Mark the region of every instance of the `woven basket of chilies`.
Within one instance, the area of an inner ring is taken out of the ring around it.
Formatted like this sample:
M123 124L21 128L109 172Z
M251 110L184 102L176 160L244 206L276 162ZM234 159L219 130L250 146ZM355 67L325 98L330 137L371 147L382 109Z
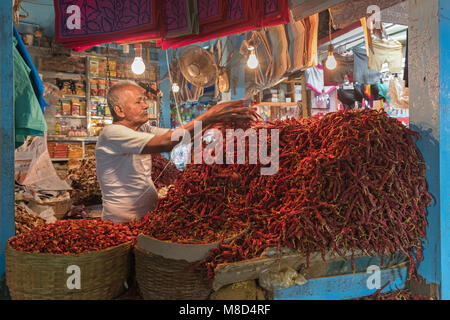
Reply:
M94 219L90 220L61 220L49 225L40 226L27 233L12 238L8 240L5 251L6 273L6 280L10 295L13 300L102 300L115 298L124 291L124 285L130 272L131 254L131 238L127 233L127 228L110 222ZM67 237L62 236L65 232Z

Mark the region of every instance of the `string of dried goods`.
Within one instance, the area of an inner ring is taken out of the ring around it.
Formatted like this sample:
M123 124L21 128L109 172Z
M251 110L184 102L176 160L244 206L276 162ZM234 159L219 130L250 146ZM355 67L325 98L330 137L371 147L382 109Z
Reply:
M96 170L96 162L94 157L89 157L81 161L79 166L76 166L69 168L66 178L71 180L71 186L74 190L70 191L72 200L74 205L91 205L98 204L102 203L102 199L100 186L97 179Z
M133 241L135 237L131 233L127 226L112 222L99 219L83 219L79 220L61 220L50 224L39 226L26 233L14 237L9 240L11 247L19 251L35 253L70 254L77 254L92 251L97 251L116 246L124 242Z
M410 258L408 275L415 275L416 261L422 260L421 250L427 224L425 208L431 203L433 197L428 193L425 175L425 163L412 137L419 138L417 133L405 127L398 121L374 110L334 112L319 118L285 120L265 124L255 123L252 128L260 135L262 129L269 130L267 146L271 145L271 129L278 129L279 137L279 150L279 171L273 175L260 175L261 163L249 164L247 156L245 164L227 165L190 165L168 193L167 198L160 201L157 208L148 214L142 222L134 226L144 233L161 240L170 240L176 242L210 242L247 229L246 233L210 252L210 256L198 263L197 267L206 267L209 280L213 278L215 268L218 264L245 260L257 257L268 247L288 247L302 253L309 265L309 257L312 252L321 252L324 258L327 250L342 256L347 251L361 250L368 255L382 255L399 250Z
M152 162L152 169L151 176L156 188L159 189L170 186L181 174L181 171L178 170L175 165L162 155L158 153L158 154L151 154Z

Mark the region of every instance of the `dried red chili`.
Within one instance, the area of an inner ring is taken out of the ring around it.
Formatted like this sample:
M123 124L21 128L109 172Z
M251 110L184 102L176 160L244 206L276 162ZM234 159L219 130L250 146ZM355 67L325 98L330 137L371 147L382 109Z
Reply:
M196 264L207 268L210 280L218 263L233 262L258 257L267 247L289 247L305 255L308 262L310 253L320 251L324 257L328 249L340 255L348 251L361 250L367 254L382 255L400 250L410 259L409 275L415 275L416 262L422 259L421 249L427 224L425 208L431 203L432 197L427 191L423 157L411 137L418 138L417 133L405 127L398 121L374 110L336 112L319 118L287 120L253 124L253 129L279 129L279 171L276 175L260 176L261 164L245 164L223 165L190 165L169 191L167 198L161 200L156 209L148 214L142 222L132 225L134 232L143 232L161 240L167 240L184 243L217 241L249 228L248 232L236 238L230 243L210 252L210 256ZM414 260L412 252L414 248L418 249ZM225 134L226 125L218 126ZM250 144L246 140L246 151Z
M10 239L10 244L12 248L25 252L40 253L65 254L75 254L100 250L115 246L125 242L132 241L135 239L128 226L108 221L103 221L99 219L83 219L81 220L60 220L53 223L37 227L26 233L14 237Z

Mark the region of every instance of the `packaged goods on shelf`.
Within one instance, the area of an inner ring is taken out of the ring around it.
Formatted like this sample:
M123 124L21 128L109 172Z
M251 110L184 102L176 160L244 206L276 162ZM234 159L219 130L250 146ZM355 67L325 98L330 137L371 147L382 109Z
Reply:
M90 80L90 95L93 96L97 96L98 94L98 81L96 80Z
M68 151L68 158L81 158L83 157L83 153L82 146L78 144L69 144Z
M117 71L116 73L117 69L116 70L117 66L117 65L116 61L112 60L109 60L109 68L110 76L112 77L116 77L117 75Z
M62 115L62 105L61 100L60 102L56 104L56 109L55 114L58 115Z
M123 78L125 77L124 74L125 70L124 69L124 64L120 62L117 62L116 70L117 74L118 79L119 78Z
M61 101L62 107L62 115L71 115L71 101L69 100L63 100Z
M102 79L103 80L98 80L98 88L97 95L100 96L106 96L106 81Z
M80 116L86 116L86 101L82 100L80 102Z
M53 142L48 142L47 145L47 147L50 158L54 158L55 147L55 143Z
M96 144L86 144L85 147L85 155L87 158L90 157L95 157L95 150Z
M79 81L77 81L76 84L76 95L85 96L86 93L84 87L84 83L83 83Z
M53 157L56 158L67 158L68 156L68 144L64 143L55 143L55 145Z
M64 81L63 87L61 91L64 94L72 94L72 92L70 84L67 80L65 83Z
M104 115L108 117L111 117L111 114L110 109L106 104L104 107Z
M91 103L90 114L92 116L97 116L97 111L100 104L100 99L96 97L92 97L91 99Z
M105 73L106 68L105 63L106 61L102 59L101 58L98 62L98 76L102 77L103 75L104 77Z
M80 103L79 99L72 99L71 102L71 115L80 115Z
M67 135L68 131L70 127L67 121L63 120L56 124L55 129L55 133L58 135Z
M95 58L91 58L89 68L90 76L99 76L99 61Z
M72 129L68 130L67 135L67 136L72 137L85 137L87 136L87 132L86 128L82 127L84 128L80 128Z

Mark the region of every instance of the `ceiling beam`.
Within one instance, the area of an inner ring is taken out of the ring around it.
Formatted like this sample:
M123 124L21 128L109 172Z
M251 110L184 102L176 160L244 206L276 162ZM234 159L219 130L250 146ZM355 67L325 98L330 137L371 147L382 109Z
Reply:
M326 1L318 0L290 0L290 7L292 11L294 17L296 21L308 17L313 14L318 13L336 5L344 2L347 0L324 0Z
M332 40L333 40L341 36L361 27L361 23L359 21L357 22L356 22L351 25L347 26L347 27L334 32L332 32L331 36ZM320 46L324 44L329 42L329 38L328 36L318 40L318 46Z

